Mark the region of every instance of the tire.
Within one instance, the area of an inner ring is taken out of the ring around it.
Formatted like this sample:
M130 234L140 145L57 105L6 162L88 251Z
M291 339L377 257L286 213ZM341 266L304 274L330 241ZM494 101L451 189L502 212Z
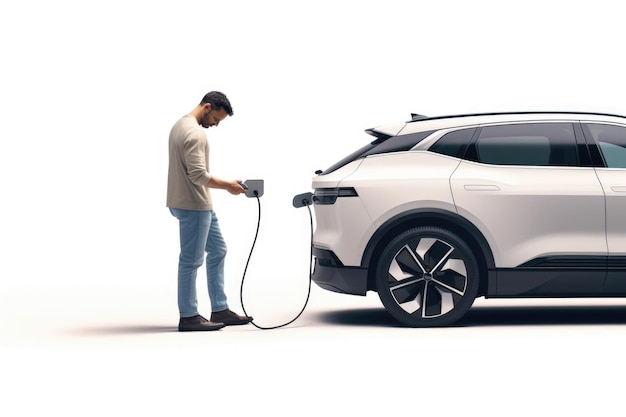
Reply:
M405 325L413 327L434 327L450 325L462 317L471 307L478 293L479 281L479 269L475 256L466 243L455 234L445 229L433 227L419 227L402 233L391 241L383 250L376 269L377 291L384 307L395 319Z

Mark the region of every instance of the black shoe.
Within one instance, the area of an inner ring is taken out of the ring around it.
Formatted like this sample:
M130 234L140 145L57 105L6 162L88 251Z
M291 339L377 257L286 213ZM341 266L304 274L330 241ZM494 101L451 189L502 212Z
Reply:
M218 322L223 323L226 325L244 325L249 323L253 321L253 318L248 316L241 316L235 313L228 309L218 312L213 312L211 315L211 322Z
M178 330L182 332L185 331L207 331L218 330L225 327L225 323L210 321L200 315L190 317L181 317L179 323Z

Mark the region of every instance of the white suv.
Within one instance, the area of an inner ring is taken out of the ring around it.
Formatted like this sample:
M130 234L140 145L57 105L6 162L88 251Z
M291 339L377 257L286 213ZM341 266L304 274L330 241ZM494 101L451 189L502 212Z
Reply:
M511 113L426 117L414 114L411 121L369 129L375 140L313 178L316 227L313 242L315 260L312 278L322 289L364 296L368 290L377 291L386 311L407 326L447 326L462 317L470 308L475 297L579 297L626 296L626 117L591 113L552 112L548 113Z

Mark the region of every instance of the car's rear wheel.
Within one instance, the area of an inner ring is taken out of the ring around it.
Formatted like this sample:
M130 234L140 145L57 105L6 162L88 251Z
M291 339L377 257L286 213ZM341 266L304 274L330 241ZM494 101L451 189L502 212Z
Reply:
M419 227L405 232L393 239L383 250L376 269L377 290L384 307L395 319L408 326L419 327L446 326L460 319L470 308L478 293L479 269L474 255L466 243L455 234L445 229L432 227Z

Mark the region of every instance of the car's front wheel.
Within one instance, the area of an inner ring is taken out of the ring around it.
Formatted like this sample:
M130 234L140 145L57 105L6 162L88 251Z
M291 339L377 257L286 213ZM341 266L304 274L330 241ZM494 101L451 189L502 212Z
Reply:
M383 250L376 269L377 290L384 307L395 319L408 326L419 327L446 326L460 319L470 308L477 295L479 280L479 269L474 255L466 243L455 234L445 229L433 227L419 227L407 231L394 238Z

